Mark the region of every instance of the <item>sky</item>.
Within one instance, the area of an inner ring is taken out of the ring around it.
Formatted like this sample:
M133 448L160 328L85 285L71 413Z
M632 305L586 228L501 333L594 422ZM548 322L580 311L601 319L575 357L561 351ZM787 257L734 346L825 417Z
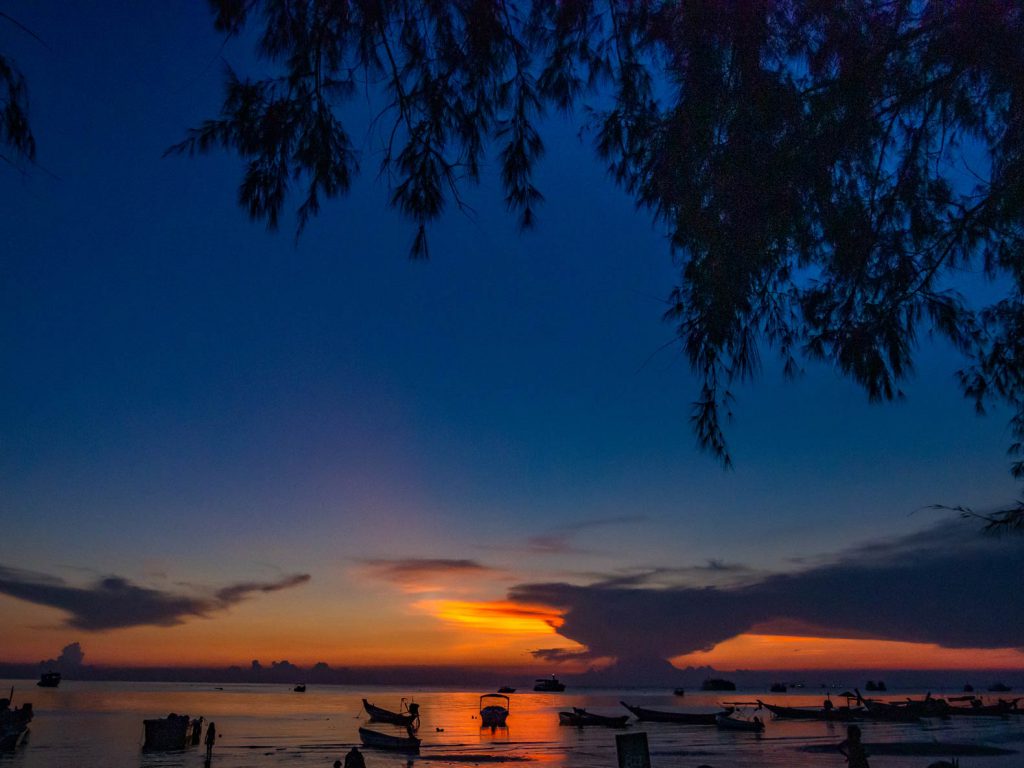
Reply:
M356 104L346 114L361 145L363 175L295 240L293 217L271 234L235 204L241 163L230 154L163 158L163 151L219 108L223 61L247 72L259 67L246 40L225 42L214 32L204 4L12 2L4 11L39 35L41 43L0 19L0 46L28 76L38 168L0 168L0 611L0 660L36 662L79 640L89 663L149 665L244 664L255 658L338 665L491 665L567 672L618 662L758 669L861 667L1024 668L1020 639L1021 540L991 540L933 503L991 509L1019 497L1006 462L1007 412L978 417L957 391L951 350L925 339L904 402L878 406L827 366L810 365L797 382L785 382L770 360L757 383L740 387L728 434L736 468L727 471L697 447L687 419L698 387L661 316L676 275L664 236L613 184L569 120L548 118L538 184L546 198L536 230L522 235L505 211L492 164L471 196L472 217L451 210L432 229L429 261L407 259L414 228L386 206L388 188L375 174L380 142L365 127L369 108Z

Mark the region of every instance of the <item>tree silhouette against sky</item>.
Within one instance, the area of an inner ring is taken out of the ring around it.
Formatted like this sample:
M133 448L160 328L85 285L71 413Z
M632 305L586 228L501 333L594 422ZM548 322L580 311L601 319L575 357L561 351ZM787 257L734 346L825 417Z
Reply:
M532 176L544 149L542 117L552 111L576 117L612 177L665 230L678 275L665 315L700 383L691 418L699 443L728 466L731 459L722 426L732 405L731 386L758 375L762 351L777 354L788 377L798 375L805 360L828 362L863 387L872 402L898 399L923 333L943 338L963 355L958 384L979 412L995 403L1010 407L1010 472L1024 479L1024 12L1011 0L675 0L534 0L210 0L219 32L254 39L263 62L259 78L227 69L221 114L194 129L169 152L233 151L245 162L238 197L251 216L274 229L293 198L300 232L329 200L345 195L360 167L345 108L355 100L376 100L374 123L391 204L413 222L412 256L428 256L428 226L448 208L465 206L464 191L484 179L487 157L496 160L508 210L528 229L544 199ZM998 527L1021 527L1024 504L987 516ZM17 70L7 69L8 105L19 105Z

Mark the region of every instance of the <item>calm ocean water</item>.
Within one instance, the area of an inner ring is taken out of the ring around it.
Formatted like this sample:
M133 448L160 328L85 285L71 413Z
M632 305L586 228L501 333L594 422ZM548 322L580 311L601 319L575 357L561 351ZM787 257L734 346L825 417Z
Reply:
M214 684L111 683L66 681L56 690L37 689L33 681L0 681L2 691L15 685L15 704L31 700L37 713L27 743L12 754L0 755L0 768L180 768L201 767L205 758L201 746L182 753L142 754L142 719L178 712L214 720L220 735L211 764L217 768L261 768L267 766L329 766L358 742L357 728L365 722L360 698L396 710L403 695L421 703L421 754L410 759L421 768L524 762L576 768L609 768L616 765L615 729L559 727L556 712L580 705L602 714L624 714L619 699L653 708L677 708L689 711L716 711L718 701L762 699L798 706L820 704L822 694L690 693L680 699L665 691L580 689L559 694L513 693L507 729L481 730L476 716L479 693L454 690L400 690L395 688L312 686L303 695L279 685L227 685L217 691ZM712 728L633 722L628 731L647 733L654 768L769 766L843 768L845 761L837 752L806 752L800 747L838 744L845 736L845 726L830 723L768 720L765 734L722 732ZM960 758L961 768L1024 768L1024 719L959 718L916 725L863 723L865 743L926 742L983 744L1016 751L1013 755ZM940 757L874 757L871 768L923 768ZM366 749L367 768L409 766L407 757ZM889 697L920 696L921 692L891 691Z

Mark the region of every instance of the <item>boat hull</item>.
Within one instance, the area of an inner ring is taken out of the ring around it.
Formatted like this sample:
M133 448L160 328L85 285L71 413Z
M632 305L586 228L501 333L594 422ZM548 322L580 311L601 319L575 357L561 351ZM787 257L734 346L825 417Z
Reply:
M363 705L372 722L379 722L392 724L407 727L412 726L418 719L418 714L406 713L397 713L376 706L363 699Z
M369 729L361 727L358 729L360 738L364 746L393 751L412 753L419 753L420 739L412 736L401 737L383 733Z
M639 720L645 722L659 722L686 725L692 725L715 726L716 713L685 713L657 711L629 705L624 702L619 702Z

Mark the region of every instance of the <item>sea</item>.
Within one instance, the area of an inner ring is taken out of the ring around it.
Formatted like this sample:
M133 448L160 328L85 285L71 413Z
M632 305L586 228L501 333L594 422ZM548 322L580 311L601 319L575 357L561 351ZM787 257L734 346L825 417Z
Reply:
M846 725L812 721L778 721L748 706L743 713L767 720L764 733L721 731L713 727L635 722L623 729L560 727L557 712L580 706L599 714L626 715L620 700L645 707L700 712L715 712L722 701L752 702L757 698L792 706L820 706L824 692L814 691L769 694L761 690L723 693L689 692L679 698L669 691L645 689L570 689L563 693L512 693L507 728L480 728L479 691L385 687L309 686L304 694L282 685L251 685L65 681L56 689L40 689L31 680L0 681L0 691L14 687L14 706L30 700L36 713L27 740L12 753L0 754L0 768L200 768L206 763L203 746L167 753L143 753L143 720L179 713L214 721L219 734L210 765L216 768L259 768L281 766L328 768L359 742L358 727L367 725L361 699L397 711L403 698L420 704L422 745L419 755L408 756L367 748L363 750L368 768L467 766L512 764L598 768L617 767L616 737L620 734L646 733L652 768L771 766L841 768L847 764L835 747L845 738ZM865 723L861 725L872 768L922 768L959 754L959 768L1024 768L1024 715L1007 718L959 718L927 720L919 724ZM923 696L923 691L888 691L888 700ZM981 756L967 754L981 747L1003 753ZM400 733L393 725L368 725L379 731Z

